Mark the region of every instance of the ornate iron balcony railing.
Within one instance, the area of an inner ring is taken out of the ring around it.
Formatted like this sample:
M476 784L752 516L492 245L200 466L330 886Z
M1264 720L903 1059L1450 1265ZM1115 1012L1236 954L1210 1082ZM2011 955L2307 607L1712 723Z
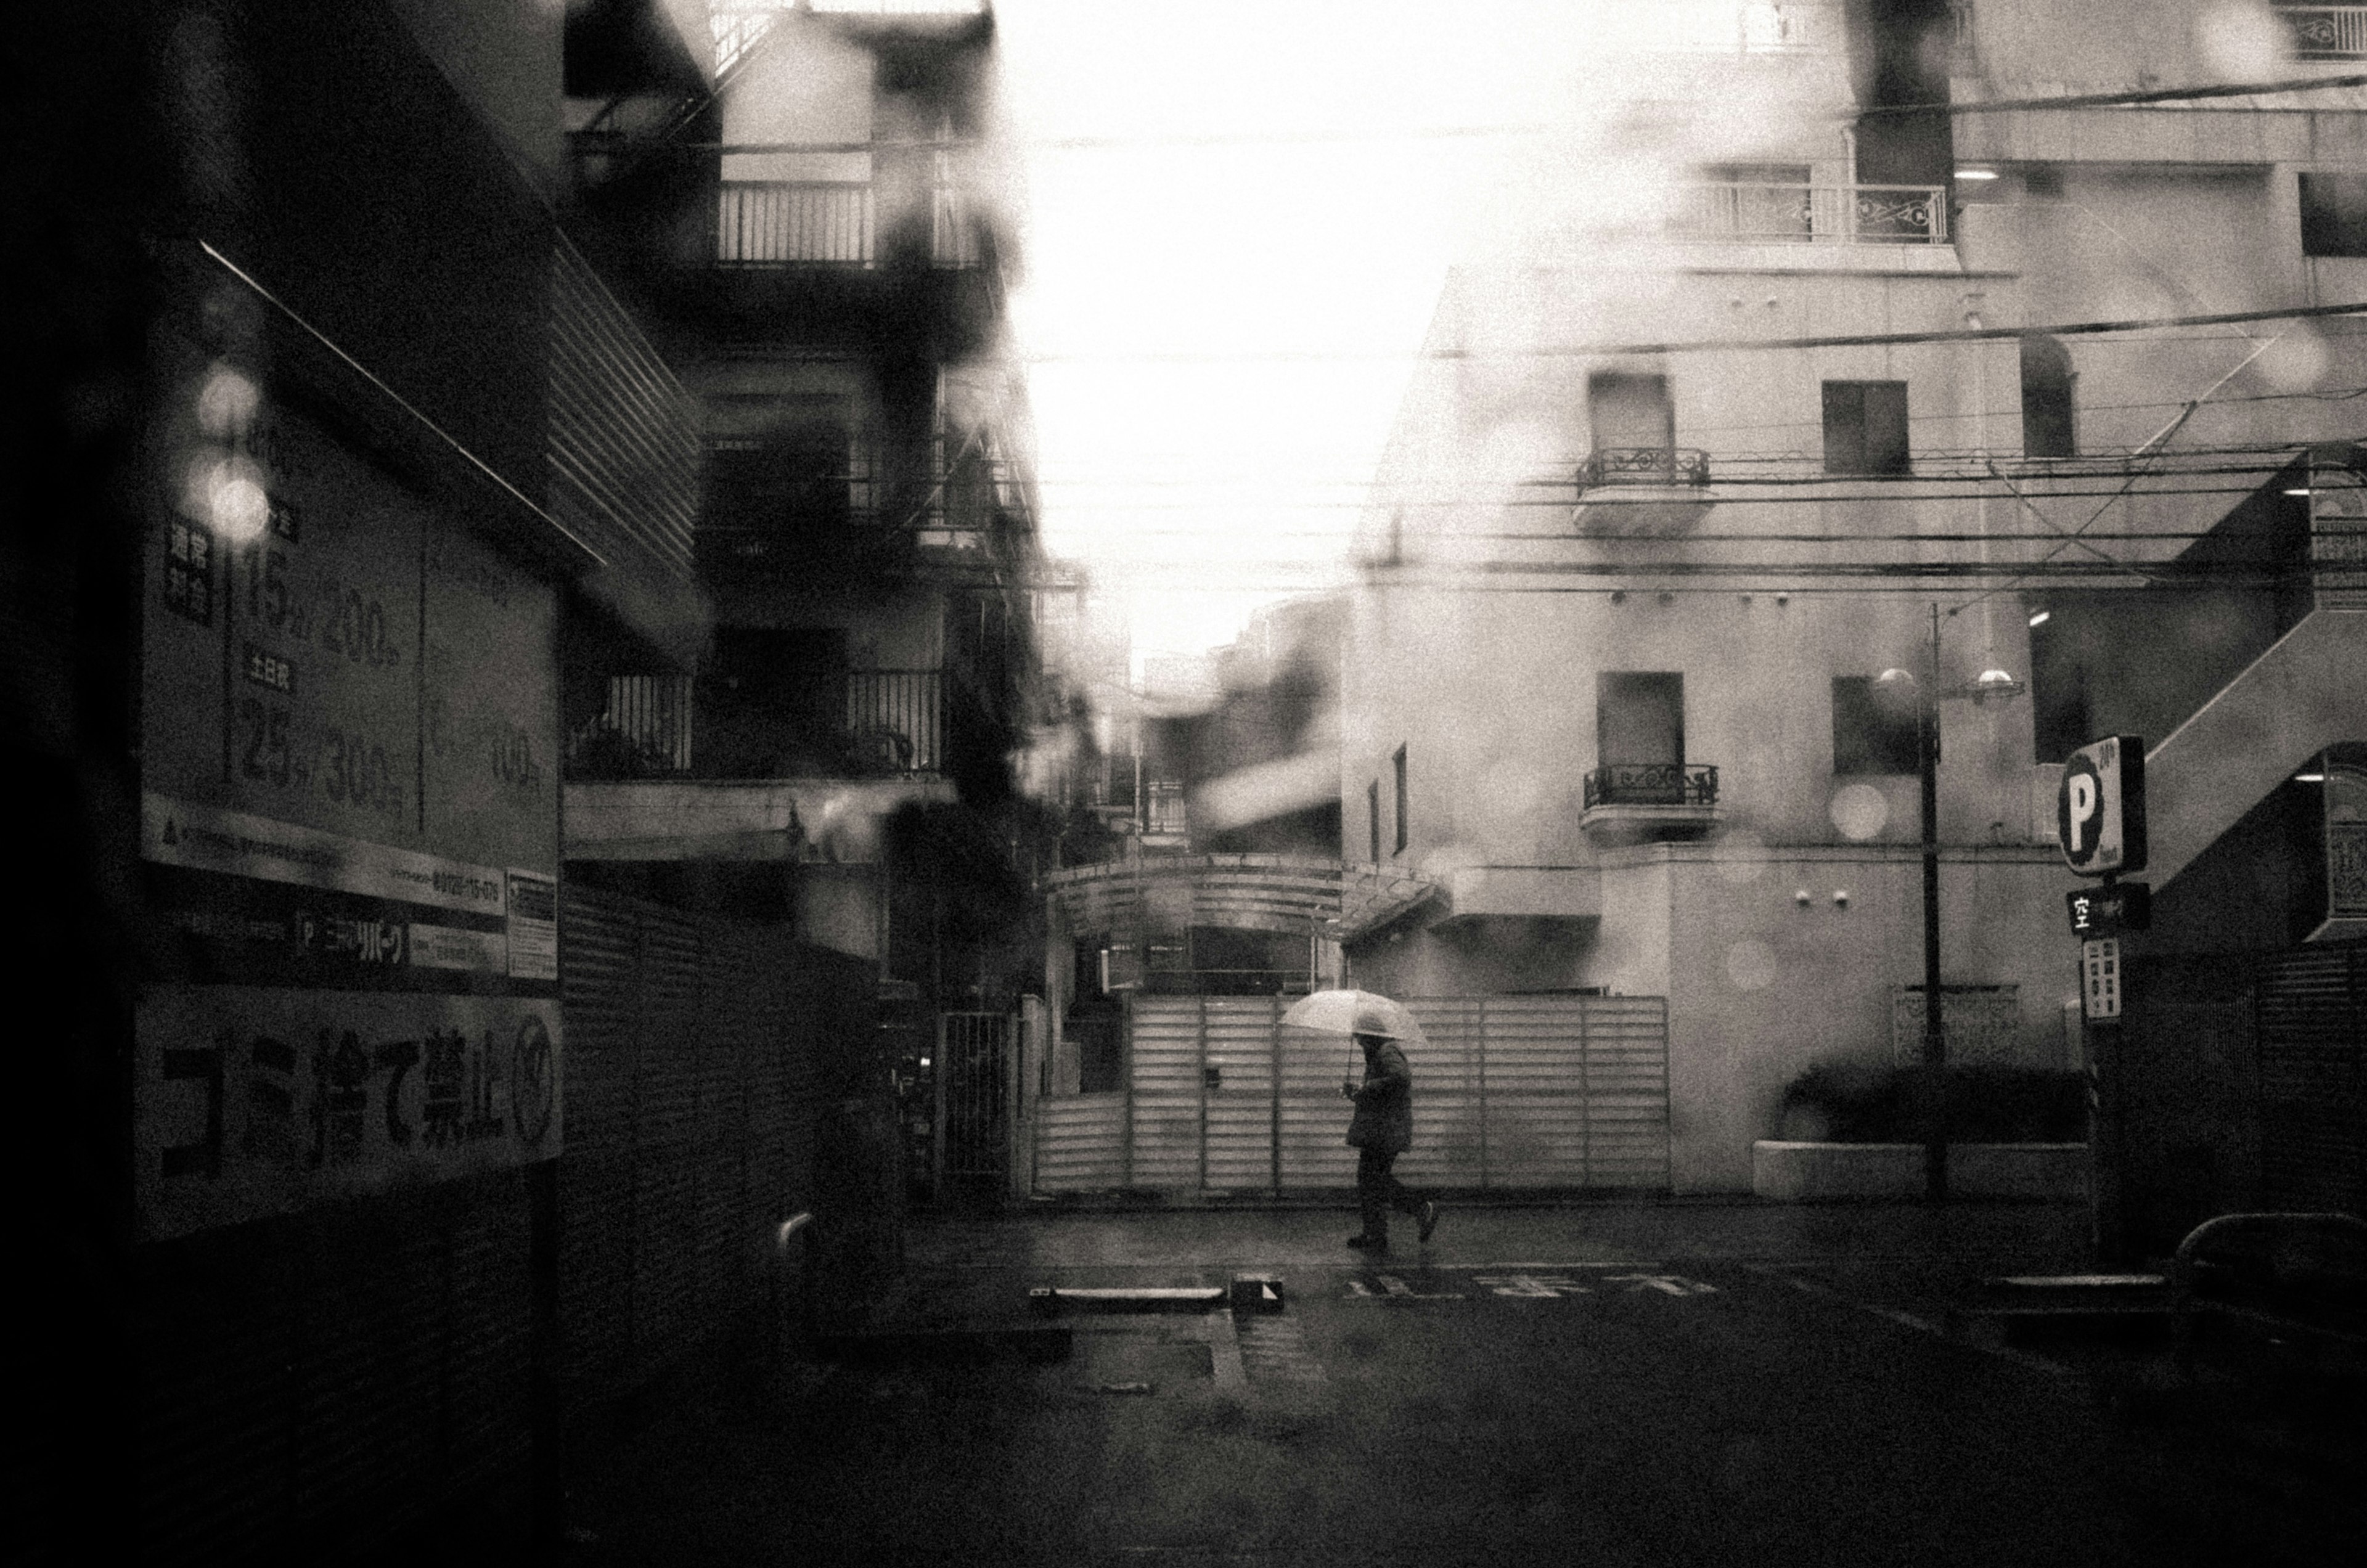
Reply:
M1714 806L1717 798L1717 769L1714 765L1666 763L1611 763L1586 773L1583 783L1583 805L1588 809L1606 806Z
M1704 486L1709 482L1709 457L1705 451L1671 447L1603 447L1590 454L1580 468L1578 480L1580 491L1608 486Z
M1948 237L1945 187L1897 186L1827 186L1730 182L1711 182L1677 186L1669 216L1668 231L1675 238L1722 243L1911 244L1945 243Z
M2367 59L2367 6L2278 6L2274 7L2274 16L2286 30L2292 54L2297 59Z

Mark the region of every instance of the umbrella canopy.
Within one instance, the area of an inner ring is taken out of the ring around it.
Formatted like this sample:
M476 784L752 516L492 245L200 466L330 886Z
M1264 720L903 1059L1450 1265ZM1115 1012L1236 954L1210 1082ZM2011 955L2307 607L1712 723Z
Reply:
M1362 1032L1381 1034L1417 1048L1427 1044L1419 1023L1400 1003L1380 995L1353 989L1331 989L1313 992L1293 1004L1282 1016L1283 1024L1344 1035Z

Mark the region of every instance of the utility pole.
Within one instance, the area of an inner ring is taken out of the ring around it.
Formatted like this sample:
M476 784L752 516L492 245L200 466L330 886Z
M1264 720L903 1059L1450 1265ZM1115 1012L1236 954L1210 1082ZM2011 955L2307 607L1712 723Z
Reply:
M1926 1201L1936 1205L1949 1201L1946 1059L1942 979L1939 852L1936 777L1939 749L1940 607L1931 605L1931 619L1926 679L1919 684L1918 726L1920 817L1925 1004L1921 1044Z

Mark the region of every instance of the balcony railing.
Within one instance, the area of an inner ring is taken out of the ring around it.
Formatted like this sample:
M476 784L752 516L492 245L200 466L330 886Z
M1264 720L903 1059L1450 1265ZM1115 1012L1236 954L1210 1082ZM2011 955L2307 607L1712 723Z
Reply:
M1705 486L1710 479L1708 453L1700 450L1667 447L1614 447L1598 449L1588 456L1579 470L1579 490L1617 486Z
M2279 6L2274 7L2274 16L2287 32L2290 51L2294 58L2325 60L2367 58L2367 6Z
M1717 769L1715 765L1667 763L1614 763L1599 767L1583 776L1583 807L1634 806L1714 807L1717 799Z
M1669 216L1668 232L1681 240L1749 243L1939 244L1948 239L1945 187L1895 186L1830 186L1715 182L1677 186Z
M936 669L851 671L846 678L845 722L859 761L875 770L894 773L927 773L938 771L943 761L943 681Z
M1831 48L1839 36L1838 6L1795 0L1782 5L1764 0L1661 0L1661 4L1622 8L1615 14L1622 42L1636 50L1656 52L1770 54L1818 52Z
M715 258L719 265L758 267L824 266L866 268L878 265L893 247L892 235L903 231L892 215L886 222L892 243L883 246L878 191L870 181L725 181L717 191ZM984 265L988 255L976 218L959 189L942 182L927 191L925 256L932 266L960 269Z
M841 691L815 690L786 707L760 709L701 701L692 676L638 673L611 676L605 711L569 737L565 758L567 776L582 779L738 778L809 775L891 776L939 773L945 765L945 684L939 670L860 670L841 674Z

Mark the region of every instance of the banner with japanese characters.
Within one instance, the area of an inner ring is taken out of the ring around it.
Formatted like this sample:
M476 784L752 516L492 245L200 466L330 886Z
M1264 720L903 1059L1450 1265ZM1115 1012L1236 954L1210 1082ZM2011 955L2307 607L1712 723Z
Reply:
M171 984L150 990L138 1014L137 1197L149 1236L167 1237L312 1205L544 1158L557 1151L561 1122L560 1010L555 999Z
M148 547L142 626L142 852L147 903L174 962L140 1012L134 1158L143 1234L166 1235L559 1153L556 592L334 427L274 400L259 377L181 344L177 403L160 431L161 479ZM490 1098L456 1128L447 1119L447 1079L458 1072Z

